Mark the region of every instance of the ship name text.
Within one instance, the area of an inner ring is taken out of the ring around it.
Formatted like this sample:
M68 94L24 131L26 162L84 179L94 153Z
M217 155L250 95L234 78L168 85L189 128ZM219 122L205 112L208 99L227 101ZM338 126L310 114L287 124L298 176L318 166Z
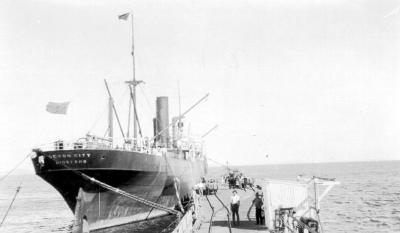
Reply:
M67 153L63 154L50 154L45 156L47 157L54 160L56 163L57 164L85 164L87 163L87 159L91 157L91 154L89 153L74 153L72 154Z

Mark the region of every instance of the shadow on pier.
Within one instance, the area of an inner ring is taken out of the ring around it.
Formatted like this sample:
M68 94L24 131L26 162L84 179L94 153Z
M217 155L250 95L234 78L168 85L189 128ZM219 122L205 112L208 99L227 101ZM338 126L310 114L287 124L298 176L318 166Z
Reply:
M232 228L247 230L258 231L266 231L267 229L267 227L262 225L257 225L252 221L244 220L246 221L240 221L240 226L233 226L232 224ZM227 220L216 220L218 221L213 221L213 227L224 227L228 228L228 224ZM209 225L209 222L208 223Z

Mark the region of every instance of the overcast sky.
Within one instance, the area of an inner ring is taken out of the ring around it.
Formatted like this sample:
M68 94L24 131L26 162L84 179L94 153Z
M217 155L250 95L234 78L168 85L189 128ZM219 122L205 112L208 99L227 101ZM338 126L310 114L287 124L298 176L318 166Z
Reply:
M304 0L282 1L217 1L213 0L167 1L110 1L44 0L26 1L2 0L0 4L0 171L8 170L29 153L35 145L52 142L60 138L70 139L84 136L88 131L103 136L106 126L106 93L102 79L108 80L124 125L127 121L128 93L123 81L131 79L132 73L130 21L119 21L116 16L133 10L135 17L136 77L146 82L138 91L139 116L145 133L151 136L151 120L155 113L155 96L170 96L170 116L178 114L178 81L180 85L183 111L208 92L210 97L186 116L185 123L191 133L201 135L218 123L218 129L205 138L208 156L218 161L240 165L257 164L399 159L400 145L399 42L400 24L399 1ZM52 115L44 110L48 101L72 101L67 115ZM28 160L21 168L32 168ZM119 135L115 125L115 135Z

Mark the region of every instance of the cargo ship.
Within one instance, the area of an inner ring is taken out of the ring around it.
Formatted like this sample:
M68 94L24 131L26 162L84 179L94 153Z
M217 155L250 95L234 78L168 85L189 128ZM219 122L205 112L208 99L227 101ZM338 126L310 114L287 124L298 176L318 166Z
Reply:
M207 160L202 148L202 143L191 138L183 136L183 123L182 119L186 113L208 96L206 95L187 111L169 121L168 98L164 96L156 98L156 115L153 119L153 127L154 131L151 137L143 137L136 109L135 87L142 82L134 78L126 82L130 91L130 102L132 107L133 129L133 137L123 132L111 93L106 82L106 87L109 95L107 137L99 137L88 134L79 139L71 141L58 140L47 146L33 149L32 161L36 174L56 189L62 196L75 217L73 232L81 232L85 225L93 232L119 232L110 230L123 226L130 225L130 232L149 232L159 229L166 230L169 225L185 212L192 197L194 186L207 171ZM117 121L123 138L122 143L118 143L114 140L113 129L114 117ZM132 56L134 61L133 45Z

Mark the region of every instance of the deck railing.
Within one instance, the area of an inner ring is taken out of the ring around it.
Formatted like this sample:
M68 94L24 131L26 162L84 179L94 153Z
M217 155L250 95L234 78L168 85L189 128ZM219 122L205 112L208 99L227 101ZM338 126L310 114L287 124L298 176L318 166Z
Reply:
M121 142L113 141L106 138L102 138L90 135L87 135L86 137L71 141L62 140L58 140L54 142L37 146L34 150L47 151L81 150L112 150L131 151L136 152L147 153L157 155L161 155L174 148L165 147L161 147L146 139L142 140L135 139L131 139ZM196 155L202 154L202 148L200 144L195 142L183 141L179 146L179 150L187 151L191 154Z

